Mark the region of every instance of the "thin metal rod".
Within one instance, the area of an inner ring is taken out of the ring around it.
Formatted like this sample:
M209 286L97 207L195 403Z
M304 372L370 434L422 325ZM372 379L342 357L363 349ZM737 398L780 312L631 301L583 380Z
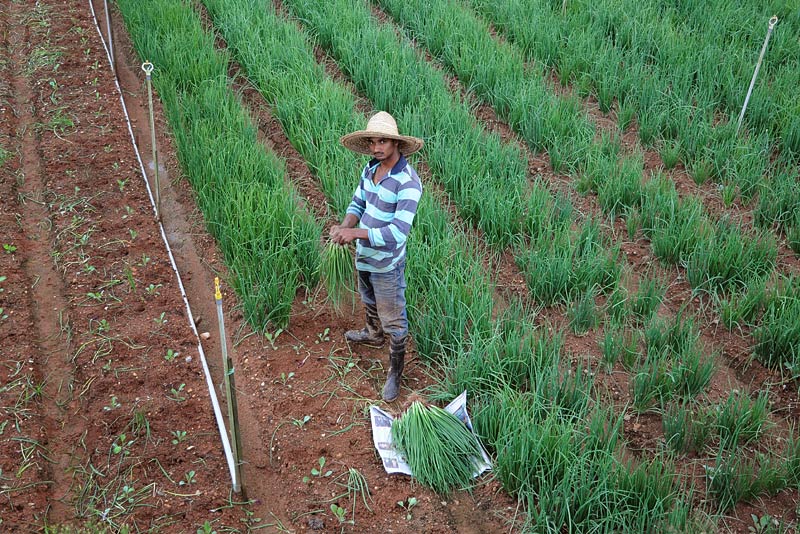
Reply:
M242 456L238 417L238 408L235 391L235 386L234 369L227 350L227 343L225 335L224 316L222 306L222 295L221 295L219 278L215 277L215 295L219 326L220 334L220 343L222 355L225 386L227 401L232 450L234 456L235 474L233 482L233 491L238 494L242 491L241 483L240 460Z
M156 219L161 220L160 197L159 169L156 139L156 134L154 118L153 103L151 75L154 68L153 64L148 61L142 64L142 69L145 73L148 93L149 114L151 130L151 140L154 170L154 184L156 211Z
M109 54L111 59L111 67L113 72L116 73L116 60L115 60L113 43L111 17L109 7L108 0L104 0L104 8L106 20L107 30L107 34Z
M773 30L778 21L777 16L772 16L769 21L768 25L768 29L753 76L741 111L738 120L736 133L738 133L742 123L744 115L750 99L757 77L762 62Z

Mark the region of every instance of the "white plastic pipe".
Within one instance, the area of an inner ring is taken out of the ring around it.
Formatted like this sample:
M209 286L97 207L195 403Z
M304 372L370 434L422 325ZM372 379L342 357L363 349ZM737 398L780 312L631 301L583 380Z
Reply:
M748 91L741 111L738 120L736 133L739 132L748 103L762 62L773 30L778 21L777 16L772 16L769 21L768 26L768 31L760 53Z
M214 412L233 486L238 488L240 483L236 475L237 471L223 417L203 348L198 334L185 290L161 221L158 221L160 232L181 292L182 297L185 305L190 326L197 340L197 346ZM145 179L145 185L155 214L156 212L154 198L147 179L147 174L135 138L122 91L116 76L113 77L119 96L133 148L142 174ZM109 64L113 66L113 62L110 51L104 40L93 5L92 0L88 0L89 7L92 14L95 26L108 58Z

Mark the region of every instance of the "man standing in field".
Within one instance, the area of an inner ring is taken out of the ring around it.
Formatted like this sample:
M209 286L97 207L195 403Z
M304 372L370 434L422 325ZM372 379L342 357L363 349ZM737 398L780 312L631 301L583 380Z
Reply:
M372 157L361 173L360 181L342 224L331 228L330 235L334 243L343 244L356 241L356 268L358 275L358 288L366 313L366 325L363 329L346 331L346 341L376 347L383 346L386 332L390 337L390 367L382 395L385 402L397 399L404 363L408 330L405 294L406 283L404 275L407 238L422 194L421 179L404 157L419 150L423 145L423 140L414 137L400 135L394 118L386 112L378 112L368 122L366 129L343 136L340 141L346 148Z

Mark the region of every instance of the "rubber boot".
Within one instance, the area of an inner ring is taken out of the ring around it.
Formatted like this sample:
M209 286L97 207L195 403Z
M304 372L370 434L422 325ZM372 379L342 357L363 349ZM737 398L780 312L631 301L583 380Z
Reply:
M360 330L350 330L345 332L344 336L347 341L353 343L357 343L376 348L382 347L385 342L384 332L382 328L380 320L377 313L377 309L370 306L366 306L366 326Z
M390 365L386 382L383 389L382 396L383 400L389 402L394 401L398 396L404 364L406 349L406 337L397 340L392 336L390 344L390 356L389 354Z

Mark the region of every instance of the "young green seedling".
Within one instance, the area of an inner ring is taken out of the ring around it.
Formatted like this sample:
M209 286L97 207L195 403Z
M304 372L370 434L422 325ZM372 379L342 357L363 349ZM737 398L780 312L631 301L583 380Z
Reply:
M320 457L318 461L319 465L319 469L315 468L311 468L311 475L314 477L330 477L334 470L328 470L323 473L323 469L326 463L326 457ZM308 476L303 477L303 482L307 484L307 483L311 482L312 478Z
M196 482L195 477L195 471L193 470L189 470L191 471L186 472L183 481L182 479L179 483L180 486L193 484Z
M336 504L331 504L330 508L335 517L339 520L339 523L355 524L353 520L347 520L345 519L347 511L342 507L341 507Z
M287 383L295 376L295 372L289 372L287 375L285 372L281 372L280 376L279 381L282 385L287 387L289 388L293 387Z
M330 328L326 327L323 332L317 334L317 340L314 342L317 344L324 342L330 341L329 332L330 332Z
M312 416L310 415L306 415L301 419L292 419L292 423L296 426L300 428L301 428L310 420Z
M174 445L177 445L182 442L186 440L187 435L187 431L176 430L171 432L173 438L170 442Z
M110 411L114 409L118 408L122 405L118 402L118 400L116 395L111 395L111 400L109 405L102 408L106 411Z
M405 518L409 522L412 518L412 514L411 509L416 505L418 501L417 501L416 497L410 497L405 501L397 501L398 506L399 506L405 510L406 514Z
M127 437L125 433L119 435L112 445L112 450L113 454L127 456L130 452L129 447L133 444L134 440L127 440Z
M276 342L278 338L283 331L283 329L279 328L273 333L268 332L270 331L265 331L264 335L273 350L277 350Z
M162 284L154 284L150 283L145 289L148 294L148 295L152 296L153 295L160 295L160 292L157 290L162 287Z
M185 383L181 383L177 388L173 387L170 391L171 391L171 396L168 395L167 398L174 401L179 402L186 400L186 397L181 394L185 388Z

